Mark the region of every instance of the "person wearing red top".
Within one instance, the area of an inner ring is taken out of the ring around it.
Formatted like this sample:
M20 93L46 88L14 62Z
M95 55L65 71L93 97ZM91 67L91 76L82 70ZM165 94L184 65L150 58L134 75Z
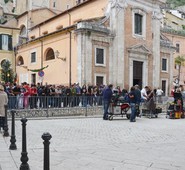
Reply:
M37 89L35 84L32 84L30 90L30 107L31 109L36 108L37 108L37 98L38 100L37 95Z

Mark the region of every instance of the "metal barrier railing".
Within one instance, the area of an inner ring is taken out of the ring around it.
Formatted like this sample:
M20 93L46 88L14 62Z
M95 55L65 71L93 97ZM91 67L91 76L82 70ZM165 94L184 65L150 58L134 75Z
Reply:
M8 106L8 110L15 109L29 109L44 108L42 109L51 108L57 108L74 107L78 107L97 106L102 106L102 96L9 96Z

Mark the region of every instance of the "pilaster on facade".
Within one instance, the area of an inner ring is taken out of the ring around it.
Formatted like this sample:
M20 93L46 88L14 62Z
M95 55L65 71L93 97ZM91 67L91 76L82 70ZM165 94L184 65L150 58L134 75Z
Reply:
M110 74L110 78L109 82L110 82L121 87L124 87L124 80L125 82L124 73L124 69L125 51L124 52L125 44L125 20L125 16L124 11L127 6L127 2L124 0L117 0L115 1L110 1L109 4L110 25L110 28L113 35L115 35L114 39L113 40L111 48L112 52L110 56L110 71L109 76Z
M160 13L160 11L156 12L158 11L153 11L152 20L152 24L153 40L153 69L154 67L153 73L156 73L154 74L153 75L153 87L160 87L160 65L159 63L161 62L160 51L160 19L162 19Z

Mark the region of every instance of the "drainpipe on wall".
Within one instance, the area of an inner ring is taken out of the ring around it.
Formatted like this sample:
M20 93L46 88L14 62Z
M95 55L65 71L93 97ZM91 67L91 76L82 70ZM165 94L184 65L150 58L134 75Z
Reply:
M43 68L43 40L39 39L39 40L41 43L41 68ZM39 28L39 38L40 36L40 26ZM41 80L41 86L43 82Z
M71 31L69 32L70 36L70 40L69 45L70 46L69 51L69 84L71 87Z
M71 78L72 80L71 75L71 56L72 52L71 49L72 51L71 44L71 31L69 31L70 40L69 41L69 86L71 86ZM69 20L69 26L71 26L71 15L68 10Z

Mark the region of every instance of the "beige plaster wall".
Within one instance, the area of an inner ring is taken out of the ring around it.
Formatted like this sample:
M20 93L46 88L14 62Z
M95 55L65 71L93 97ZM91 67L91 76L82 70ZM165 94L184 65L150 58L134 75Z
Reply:
M106 5L107 1L108 0L104 0L98 1L99 0L94 0L94 2L85 4L74 10L64 13L63 14L56 17L50 22L48 22L38 28L36 28L29 33L29 37L34 36L37 38L38 36L39 38L39 28L42 35L42 32L48 31L48 33L51 33L57 30L56 28L61 25L63 25L63 28L70 26L81 20L84 20L92 18L101 17L104 15L104 9ZM93 12L91 11L97 11L95 12L91 13ZM99 6L99 8L96 7ZM87 6L88 4L88 8Z
M32 12L31 13L31 23L32 21L31 25L34 26L52 17L56 15L56 14L51 11L47 9L39 9L41 10L36 10Z
M41 68L41 56L45 57L45 53L48 48L52 48L54 52L58 50L60 54L59 57L66 58L66 61L63 61L60 59L55 58L54 60L45 61L43 57L43 68L48 65L50 66L48 68L44 69L45 75L43 80L43 84L47 83L50 84L61 84L68 85L69 83L70 61L69 63L70 57L70 36L69 32L61 32L53 34L42 39L43 43L43 51L41 51L41 42L40 40L30 43L26 44L19 49L19 53L16 57L22 56L24 60L25 64L23 65L28 66L28 69L37 69ZM89 3L87 9L87 5L84 5L78 9L73 10L58 16L46 23L35 28L29 32L29 37L35 36L35 38L42 36L44 32L48 31L48 34L56 31L58 26L63 25L63 28L67 27L73 24L80 19L84 20L85 19L93 18L103 16L104 12L104 8L107 2L106 0L97 1L99 0L94 0L93 3ZM76 36L72 30L71 37L71 83L75 83L77 80L77 43ZM33 64L30 63L30 55L32 51L36 51L37 55L37 62ZM22 67L16 66L18 75L21 74L27 73L27 70ZM32 72L29 71L28 74L29 79L29 83L31 83L31 76ZM20 19L25 22L25 17ZM92 11L97 11L93 14ZM98 4L99 8L96 8ZM36 74L37 78L39 76ZM20 23L19 21L19 25L21 25Z
M43 51L42 50L41 45L41 41L37 41L28 45L25 45L24 48L20 49L19 51L19 55L17 55L17 60L20 55L24 58L24 66L28 66L28 69L40 69L42 64L41 65L42 61L41 57L43 52L43 66L44 67L48 65L49 67L45 69L44 68L45 75L43 80L43 84L47 83L50 84L61 84L67 85L69 82L69 52L70 48L69 39L70 41L69 33L67 34L63 34L59 33L61 34L56 34L51 38L47 38L43 40ZM77 66L76 61L76 51L75 46L76 48L76 43L74 39L74 36L72 34L72 65L71 69L72 75L72 81L73 83L76 79L76 74L75 74ZM48 48L52 48L54 52L58 50L60 54L59 57L66 58L66 61L62 61L61 59L56 58L52 60L47 61L45 60L46 54L46 52ZM36 59L36 63L32 63L30 62L30 58L31 52L33 52L35 51L37 55ZM18 75L21 73L26 74L27 70L22 68L22 67L17 66L17 69ZM31 81L30 78L33 73L33 72L29 71L28 73L29 77L29 81ZM38 74L36 73L37 78L38 78Z

